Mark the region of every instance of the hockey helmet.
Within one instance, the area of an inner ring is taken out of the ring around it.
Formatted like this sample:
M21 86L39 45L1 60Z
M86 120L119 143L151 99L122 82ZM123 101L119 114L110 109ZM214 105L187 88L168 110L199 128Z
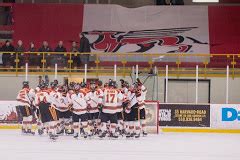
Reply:
M104 83L100 80L98 80L98 83L97 83L100 88L103 84Z
M113 87L116 88L117 86L116 81L109 81L108 85L109 87Z
M23 88L28 88L29 86L29 82L27 81L23 81L22 85L23 83Z
M92 90L96 88L96 84L95 81L91 81L90 83L90 87Z
M84 88L88 85L84 82L81 82L80 85L83 89Z

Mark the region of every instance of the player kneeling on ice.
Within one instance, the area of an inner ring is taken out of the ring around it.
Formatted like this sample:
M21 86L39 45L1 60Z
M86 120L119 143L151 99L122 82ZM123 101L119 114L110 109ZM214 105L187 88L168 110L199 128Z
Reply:
M107 133L107 122L110 121L110 137L117 138L118 138L118 136L115 131L116 131L116 127L118 122L117 114L119 101L122 101L123 99L123 95L120 90L117 89L117 85L115 81L109 81L108 87L103 90L103 102L102 111L101 116L100 114L102 124L101 129L101 134L98 136L101 138L105 137Z
M74 87L74 93L69 96L70 108L70 110L74 113L72 114L74 133L74 138L78 138L79 136L80 127L80 123L81 123L83 131L83 134L84 138L87 138L90 133L88 126L88 117L87 110L86 95L84 92L80 92L80 85L78 84L77 83Z
M23 87L22 88L19 92L17 96L17 101L18 101L20 105L18 106L17 106L23 118L22 125L22 133L29 134L34 134L34 132L32 130L32 124L33 116L31 115L35 114L33 112L33 108L31 108L33 105L33 101L34 95L30 94L35 92L33 90L29 88L29 84L28 81L24 81L23 83Z
M50 95L50 92L47 86L49 85L43 82L39 85L40 91L36 94L35 101L36 107L38 107L40 116L42 122L45 127L45 128L49 128L48 131L49 137L54 140L58 137L56 134L56 129L57 123L59 119L58 118L57 112L53 105L52 104L51 106L52 102Z

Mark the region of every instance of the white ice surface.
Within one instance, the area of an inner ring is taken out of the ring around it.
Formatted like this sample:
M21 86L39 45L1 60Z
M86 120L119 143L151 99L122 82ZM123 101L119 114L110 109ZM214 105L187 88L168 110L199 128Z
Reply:
M47 137L31 136L24 136L19 133L21 131L11 130L0 130L0 160L129 160L203 160L240 160L239 150L240 135L236 134L200 134L178 133L167 133L156 135L150 135L147 137L142 138L138 140L125 140L127 139L111 140L107 139L103 140L94 139L90 140L76 140L71 137L61 137L55 142L50 141Z

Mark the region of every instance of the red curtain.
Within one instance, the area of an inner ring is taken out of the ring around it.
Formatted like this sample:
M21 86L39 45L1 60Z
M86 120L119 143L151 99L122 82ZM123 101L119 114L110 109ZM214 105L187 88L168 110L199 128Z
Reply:
M209 6L209 27L210 47L210 52L213 53L239 53L240 51L240 11L240 7L238 6Z
M25 46L27 49L31 41L35 42L36 46L39 47L42 45L42 41L47 40L52 48L55 48L59 40L63 40L65 47L70 48L72 39L79 41L78 33L82 31L83 17L83 5L79 4L63 4L65 5L57 4L15 4L13 9L15 22L14 27L14 32L13 36L14 44L20 39L23 40Z

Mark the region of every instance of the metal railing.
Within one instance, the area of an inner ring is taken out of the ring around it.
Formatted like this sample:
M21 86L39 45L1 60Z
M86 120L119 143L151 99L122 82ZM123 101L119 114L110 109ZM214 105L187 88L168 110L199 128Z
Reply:
M169 76L184 77L195 77L195 66L199 65L199 77L225 77L227 64L229 66L232 77L240 77L240 66L238 62L240 62L240 54L200 54L178 53L166 53L168 54L152 53L90 53L68 52L26 52L22 53L14 52L0 52L2 55L3 63L0 68L0 74L22 74L24 71L25 63L29 63L29 74L54 74L54 64L58 63L58 73L67 75L76 74L82 74L84 70L84 65L79 63L81 56L86 56L87 54L90 58L90 62L88 64L88 70L90 74L98 76L101 75L113 75L113 68L114 64L117 64L117 68L118 74L125 76L131 73L132 66L138 64L139 66L139 71L144 72L149 72L155 65L158 69L159 76L163 76L165 73L165 66L169 65Z

